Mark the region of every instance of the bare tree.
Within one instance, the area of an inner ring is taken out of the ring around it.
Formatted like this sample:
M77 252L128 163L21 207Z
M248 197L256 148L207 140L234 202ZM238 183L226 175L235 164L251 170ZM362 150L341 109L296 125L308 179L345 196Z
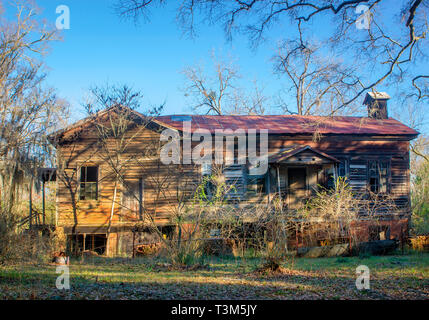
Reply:
M187 67L182 71L187 80L187 86L185 89L185 96L191 97L194 101L193 109L202 111L207 114L213 114L220 115L224 114L234 101L233 96L237 81L240 77L236 67L231 63L229 63L212 55L212 59L214 68L212 75L210 72L206 73L202 66Z
M207 70L200 65L184 68L183 73L187 81L184 91L186 96L192 100L194 110L208 114L222 115L231 114L237 115L242 114L264 114L271 99L264 94L264 90L256 80L253 83L251 89L244 89L239 84L241 77L237 67L229 60L217 58L212 54L212 70Z
M416 100L414 96L410 96L406 91L399 100L399 104L396 106L392 106L392 115L397 119L420 132L422 134L416 139L410 141L410 161L412 169L417 168L419 160L424 160L429 161L428 153L429 149L429 140L425 131L425 127L427 126L427 116L424 107L424 101L420 100Z
M304 42L301 36L300 41L288 41L280 46L278 50L278 54L274 59L276 64L275 69L278 74L286 77L291 86L284 92L290 96L290 92L295 98L295 103L292 109L286 101L282 105L286 113L302 115L333 115L342 110L338 109L350 96L354 96L359 88L361 83L355 76L355 70L352 68L345 68L340 62L333 59L326 58L320 53L321 49L320 45L312 44L308 42Z
M340 54L350 65L361 66L356 75L362 82L361 88L353 95L344 100L337 108L342 108L354 102L364 93L390 81L397 82L412 82L418 99L427 99L427 95L423 93L422 80L427 79L428 75L421 72L428 46L426 36L428 29L427 17L429 5L425 0L405 0L393 2L386 0L371 0L333 1L329 0L313 1L300 0L296 1L255 0L248 1L210 0L182 0L177 7L177 17L184 31L191 35L195 35L195 28L201 23L222 24L229 40L236 33L243 33L248 35L252 45L256 46L267 37L267 31L285 22L298 29L299 25L308 26L313 34L317 34L319 23L314 23L318 18L330 23L333 28L326 37L336 55ZM163 1L121 0L117 7L119 14L123 15L132 12L134 17L138 17L142 11L150 9L155 4ZM388 20L396 22L387 24Z
M134 153L129 152L129 148L134 144L136 140L151 121L153 117L159 114L164 105L146 111L144 116L136 112L136 109L140 108L140 102L142 97L142 93L133 90L129 87L125 85L121 86L107 86L103 87L95 87L90 90L91 96L93 100L88 102L85 107L95 126L98 138L97 147L99 151L98 155L108 166L109 170L104 177L113 183L113 193L107 231L108 247L113 218L115 211L120 204L118 204L119 193L124 182L124 177L129 165L134 159ZM130 132L130 128L136 128L138 129Z
M411 146L411 151L417 156L422 158L427 162L429 162L429 138L424 136L420 136Z
M2 186L1 191L2 208L10 213L15 205L18 189L23 187L23 176L30 185L34 182L38 166L45 165L52 160L53 150L46 137L65 117L67 104L57 97L54 89L46 88L42 58L48 47L50 41L55 40L55 32L40 23L37 13L31 2L20 2L15 9L16 14L14 20L8 20L4 15L0 15L0 152L1 166L0 173Z
M233 96L233 103L230 110L228 110L228 114L243 115L261 115L265 114L270 106L271 102L271 97L267 96L264 91L264 87L262 87L258 81L254 80L250 89L245 90L240 88L234 91Z

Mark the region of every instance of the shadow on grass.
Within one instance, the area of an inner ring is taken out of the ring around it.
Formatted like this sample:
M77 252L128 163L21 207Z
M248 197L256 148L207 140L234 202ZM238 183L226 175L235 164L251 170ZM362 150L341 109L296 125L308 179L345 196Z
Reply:
M299 269L292 269L288 274L273 276L264 276L238 270L229 259L213 259L213 270L184 272L168 271L156 271L151 263L129 263L106 259L104 264L79 264L71 266L70 290L58 290L55 286L56 277L55 266L22 266L0 269L0 299L129 299L133 300L144 299L206 299L210 300L221 299L429 299L429 278L419 279L407 275L396 279L382 276L371 279L371 290L360 291L355 288L355 274L349 270L335 272L329 269L315 271ZM310 261L301 261L302 264ZM355 261L349 261L351 265Z
M344 258L295 259L285 266L291 272L281 275L262 275L252 272L263 260L259 258L243 259L232 257L211 257L205 261L210 264L210 269L190 271L170 270L159 268L159 264L165 264L167 260L160 258L139 258L135 259L121 258L90 257L83 260L72 259L70 269L70 290L56 290L55 283L57 278L56 267L51 265L19 265L0 268L0 299L169 299L326 299L429 299L429 254L421 255L370 257L362 260L356 257ZM371 271L371 289L366 291L357 290L355 284L356 277L355 268L360 264L367 265Z

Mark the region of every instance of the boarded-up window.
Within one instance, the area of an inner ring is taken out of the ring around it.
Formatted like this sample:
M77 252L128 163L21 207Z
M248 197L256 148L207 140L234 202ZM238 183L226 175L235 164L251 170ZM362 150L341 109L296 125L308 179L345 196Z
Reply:
M367 166L366 162L360 161L351 161L350 163L349 176L350 184L353 191L365 192L367 184Z
M244 190L243 165L232 165L224 168L223 173L225 178L225 182L229 190L228 194L228 198L233 199L239 199L243 196Z
M134 180L125 180L122 201L122 206L124 211L128 213L132 216L142 218L143 207L144 195L144 182L142 178Z
M81 167L80 174L80 185L79 200L97 200L98 196L98 167L94 166L85 166Z

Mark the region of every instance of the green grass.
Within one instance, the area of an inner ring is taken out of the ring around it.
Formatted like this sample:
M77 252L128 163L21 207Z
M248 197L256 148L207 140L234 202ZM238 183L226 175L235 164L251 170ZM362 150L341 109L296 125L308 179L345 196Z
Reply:
M165 265L163 259L151 259L147 258L131 259L88 258L84 261L80 259L72 260L70 267L70 290L57 290L55 284L57 276L55 265L20 265L0 267L0 299L7 299L429 299L429 254L410 254L404 255L369 257L361 259L357 257L308 259L302 258L291 260L285 263L286 273L274 275L261 275L253 272L261 263L261 258L207 257L206 262L210 267L194 271L174 270ZM356 269L360 265L367 265L371 273L371 290L358 291L355 285Z

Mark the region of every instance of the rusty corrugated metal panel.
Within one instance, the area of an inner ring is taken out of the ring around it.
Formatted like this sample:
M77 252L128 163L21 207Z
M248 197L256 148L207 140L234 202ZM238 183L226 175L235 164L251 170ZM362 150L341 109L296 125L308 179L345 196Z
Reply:
M198 128L206 129L213 133L216 129L230 129L234 130L239 129L255 129L257 130L268 129L270 134L313 134L317 132L321 134L340 134L385 135L418 135L419 133L398 121L392 118L380 120L363 117L352 117L340 116L332 117L310 116L284 115L248 116L229 116L199 115L189 115L192 119L192 132ZM173 121L170 116L160 116L155 118L157 122L166 126L179 130L183 130L183 122L179 121Z

